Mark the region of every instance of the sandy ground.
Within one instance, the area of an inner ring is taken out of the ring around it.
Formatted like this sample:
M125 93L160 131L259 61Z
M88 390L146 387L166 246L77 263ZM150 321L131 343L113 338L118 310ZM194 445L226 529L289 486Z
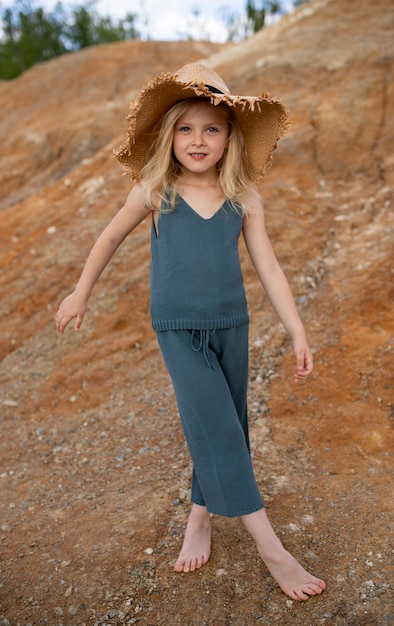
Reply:
M189 508L190 462L181 431L172 391L146 314L136 315L133 324L122 316L124 294L111 291L111 276L118 271L126 278L125 259L132 248L148 247L149 225L144 225L117 258L94 299L84 329L78 336L69 331L62 339L55 335L51 311L45 313L46 325L3 359L1 374L2 391L1 510L1 625L166 624L315 626L322 624L350 626L388 626L393 622L391 525L392 519L391 455L389 430L391 352L384 329L388 311L378 305L384 298L385 284L375 282L365 297L377 305L368 313L375 331L358 321L358 333L341 333L344 323L355 313L347 295L357 284L348 264L332 263L328 246L315 275L316 284L297 300L314 344L316 371L306 385L293 386L293 359L287 338L261 294L245 258L245 273L252 317L250 349L250 407L251 441L256 472L272 523L284 543L308 569L327 580L327 592L302 604L291 601L279 589L258 557L253 543L238 520L213 518L213 554L207 566L192 574L175 574L171 568L180 549ZM134 300L143 313L149 300L146 287L134 285ZM383 210L369 218L385 232L390 211ZM386 276L389 258L376 252L381 274ZM137 280L141 286L149 268L142 263ZM351 234L341 223L336 241Z
M314 0L300 12L239 46L227 47L199 42L130 42L94 48L38 66L11 83L0 83L2 156L0 163L0 626L222 626L390 626L394 623L392 530L393 526L393 287L392 104L393 98L391 1L345 0ZM207 57L238 93L260 93L262 86L283 98L292 111L293 128L279 146L272 171L262 185L269 234L291 285L314 352L315 371L305 385L293 384L294 363L288 339L264 296L242 246L241 251L251 318L249 404L251 444L256 475L271 521L284 544L309 570L327 581L327 591L303 604L290 601L273 582L240 521L213 517L213 553L207 566L192 574L176 574L172 567L181 547L188 513L191 468L168 378L149 321L149 223L144 224L126 241L97 284L81 333L55 334L53 319L58 303L73 287L93 241L124 199L130 185L115 162L111 151L124 138L126 103L148 76L189 61Z

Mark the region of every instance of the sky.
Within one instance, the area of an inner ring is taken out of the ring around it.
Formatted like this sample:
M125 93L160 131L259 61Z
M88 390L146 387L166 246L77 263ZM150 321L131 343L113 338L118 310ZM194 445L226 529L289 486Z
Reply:
M128 12L136 14L139 18L135 24L138 31L142 34L142 38L148 38L158 40L170 40L185 39L188 35L196 39L206 39L216 42L222 43L227 40L228 32L224 15L228 17L232 15L243 16L246 12L246 0L121 0L97 0L93 9L104 16L110 16L115 20L125 17ZM35 0L33 4L53 11L57 0ZM82 0L61 0L62 5L74 7L81 4L86 5ZM0 7L14 4L12 0L0 0ZM260 2L256 1L257 7Z
M137 29L151 38L157 40L171 40L183 38L193 29L193 38L208 38L212 41L225 42L227 34L225 24L222 16L223 12L232 13L236 12L241 15L245 13L246 0L127 0L97 0L96 10L105 15L110 15L115 18L124 18L127 12L135 13L142 18L137 24ZM64 4L73 2L73 0L63 0ZM196 19L196 10L200 14Z

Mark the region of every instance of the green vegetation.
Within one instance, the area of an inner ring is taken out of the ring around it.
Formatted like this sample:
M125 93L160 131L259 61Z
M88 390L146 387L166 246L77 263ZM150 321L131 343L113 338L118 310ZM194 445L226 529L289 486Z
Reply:
M0 78L5 80L14 78L33 65L71 51L79 50L92 45L136 38L140 35L135 27L136 16L130 13L122 20L115 22L109 17L100 17L94 8L95 2L91 1L82 6L66 9L61 2L57 3L53 11L49 12L40 7L36 7L34 1L22 0L17 0L12 7L4 9L0 17L2 24L2 32L0 40Z
M36 0L15 0L13 5L0 11L0 79L7 80L15 78L31 66L69 52L78 50L93 45L139 38L141 34L136 27L137 15L129 12L123 19L116 21L109 17L100 16L95 9L96 0L89 0L82 6L67 8L59 1L52 12L36 6ZM284 0L262 0L258 2L247 0L244 15L224 11L222 18L227 29L229 41L241 41L252 35L266 25L267 18L285 13L287 4ZM293 6L298 6L308 0L293 0ZM185 33L185 38L193 38L190 34ZM197 20L200 14L197 10L195 16Z

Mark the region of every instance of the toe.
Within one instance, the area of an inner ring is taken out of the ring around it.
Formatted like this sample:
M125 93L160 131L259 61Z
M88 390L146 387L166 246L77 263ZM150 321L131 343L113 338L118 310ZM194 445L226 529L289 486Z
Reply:
M309 595L317 595L322 593L325 587L325 584L323 587L317 582L311 582L309 583L303 587L303 592L308 594Z
M177 561L174 566L174 570L179 573L180 573L186 570L184 570L185 565L183 562Z
M196 568L198 569L202 567L204 563L204 561L203 557L196 559Z
M188 571L192 571L191 572L195 571L197 564L196 566L196 561L195 559L191 559L188 565Z
M302 590L301 590L297 592L294 591L293 593L294 595L294 599L298 601L305 601L309 599L310 595Z
M312 596L318 595L322 593L323 589L317 584L311 582L311 583L306 584L297 592L295 592L299 599L303 601L307 600Z

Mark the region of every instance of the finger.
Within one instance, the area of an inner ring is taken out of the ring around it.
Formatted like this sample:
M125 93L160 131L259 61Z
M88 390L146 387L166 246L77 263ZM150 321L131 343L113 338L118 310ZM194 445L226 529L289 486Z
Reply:
M83 315L78 313L76 317L76 319L74 325L74 329L77 333L78 332L82 323L83 319Z
M55 325L57 332L61 333L61 320L59 312L57 312L55 316Z
M308 351L303 351L298 353L296 358L297 362L297 372L305 372L307 376L313 369L313 359L312 354Z
M303 367L299 367L296 372L294 376L295 382L299 382L301 380L307 375Z
M61 334L63 334L65 329L72 317L63 317L61 313L59 311L56 315L56 327L57 331Z
M62 319L60 319L57 325L57 329L60 334L63 334L65 329L67 325L67 322Z
M295 375L295 381L297 382L305 378L309 374L311 370L309 369L307 359L307 355L303 352L297 355L297 369Z
M300 353L297 353L296 358L296 362L297 374L300 374L304 372L306 367L306 363L304 351Z
M305 356L305 360L307 364L313 365L313 356L311 351L309 350L307 350Z
M304 368L306 371L308 375L313 371L313 359L312 354L306 354L305 359Z

